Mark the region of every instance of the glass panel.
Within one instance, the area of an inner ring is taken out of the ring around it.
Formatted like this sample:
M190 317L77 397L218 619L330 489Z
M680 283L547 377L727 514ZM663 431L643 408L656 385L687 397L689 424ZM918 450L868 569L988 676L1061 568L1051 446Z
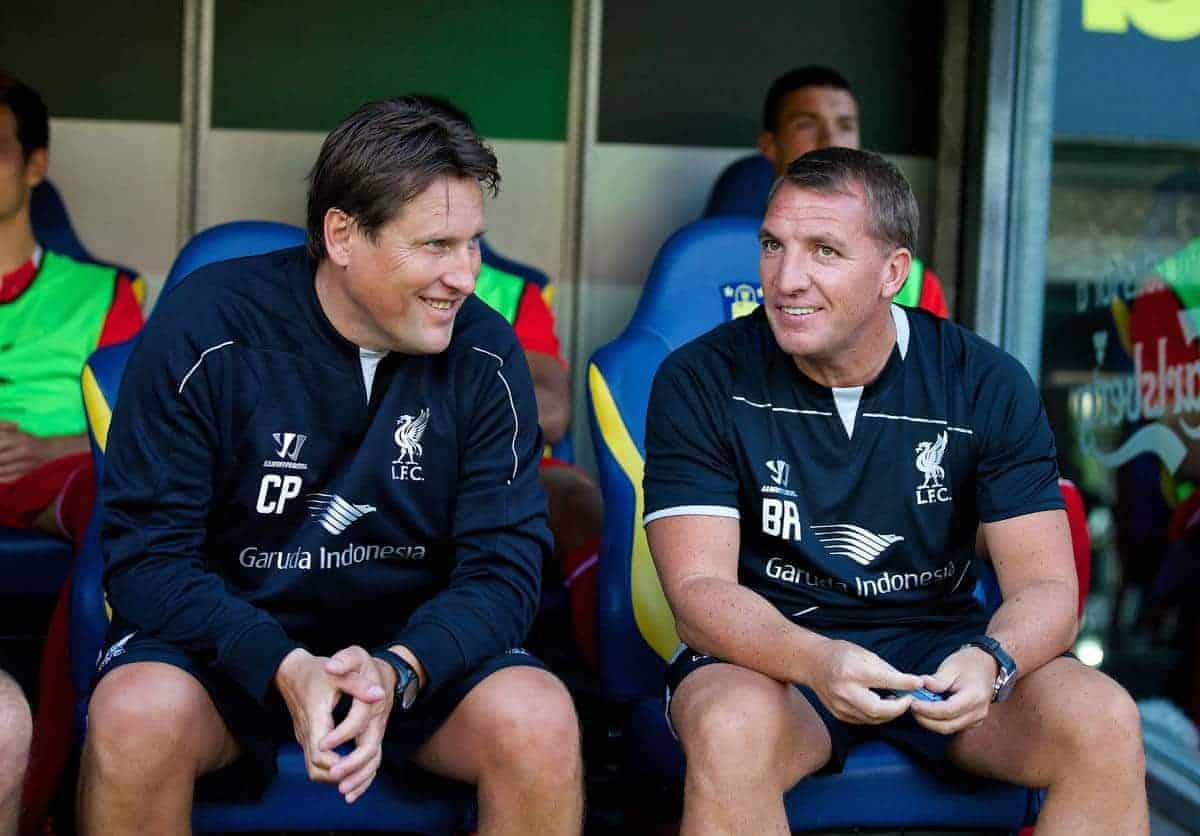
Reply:
M1091 592L1076 653L1112 674L1138 698L1164 697L1200 721L1200 671L1196 668L1200 622L1200 396L1200 202L1200 150L1152 148L1126 143L1057 142L1054 153L1042 367L1043 396L1058 437L1064 475L1075 481L1085 496L1093 549Z
M1076 654L1114 676L1140 703L1151 761L1166 746L1188 762L1191 776L1200 764L1200 422L1200 111L1195 106L1195 91L1200 89L1200 25L1191 3L1174 0L1062 0L1058 44L1041 377L1044 399L1058 439L1062 472L1083 491L1091 540L1091 583Z

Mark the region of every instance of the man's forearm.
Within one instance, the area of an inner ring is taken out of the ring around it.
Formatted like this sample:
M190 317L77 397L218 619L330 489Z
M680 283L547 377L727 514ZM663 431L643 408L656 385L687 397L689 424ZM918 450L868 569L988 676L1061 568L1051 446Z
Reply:
M42 461L50 461L70 455L89 451L90 446L87 434L82 434L44 437L40 440Z
M680 638L694 649L732 663L757 671L778 681L805 683L810 681L816 657L826 646L828 640L816 633L793 624L763 597L741 584L715 578L704 577L683 581L671 602Z
M536 351L525 351L530 370L538 412L538 420L547 444L554 444L564 437L569 426L571 415L571 407L569 377L566 369L552 356Z
M1057 580L1047 580L1031 584L1007 597L991 619L987 631L1013 658L1021 675L1039 668L1070 648L1074 640L1078 625L1076 614L1077 592L1071 584Z

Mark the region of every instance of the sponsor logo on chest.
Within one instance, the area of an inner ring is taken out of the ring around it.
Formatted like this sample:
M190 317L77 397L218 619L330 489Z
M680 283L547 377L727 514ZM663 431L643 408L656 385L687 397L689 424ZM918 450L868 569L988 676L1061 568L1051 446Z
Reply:
M921 441L915 448L915 467L924 478L914 491L917 505L950 502L953 498L946 484L946 473L941 463L945 454L948 442L948 433L943 431L932 441Z
M393 435L393 440L398 449L398 454L391 464L392 479L402 481L424 481L423 470L420 462L424 451L421 441L429 422L430 410L425 407L416 416L405 414L398 417Z
M796 503L790 499L782 499L777 497L797 497L796 492L788 487L791 467L789 463L781 459L775 459L764 462L772 484L761 484L761 493L767 495L762 500L762 530L764 534L788 540L801 540L801 526L799 510Z

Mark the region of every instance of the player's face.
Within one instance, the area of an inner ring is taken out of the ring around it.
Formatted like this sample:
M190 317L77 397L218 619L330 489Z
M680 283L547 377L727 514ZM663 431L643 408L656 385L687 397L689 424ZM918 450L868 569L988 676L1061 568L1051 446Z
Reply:
M762 133L759 138L759 149L774 165L777 176L781 176L789 163L810 151L833 146L859 148L859 118L856 100L848 91L836 88L811 86L793 90L783 98L775 130Z
M27 206L31 190L43 177L45 165L45 151L40 149L26 159L17 134L17 119L9 107L0 105L0 223L9 221Z
M471 178L440 177L405 206L400 214L380 228L372 242L355 227L350 235L344 278L344 290L375 345L365 346L415 354L433 354L445 350L450 342L455 318L465 299L473 292L480 267L479 240L484 230L483 196L479 184Z
M882 345L890 352L892 329L889 307L891 298L904 280L899 271L907 271L907 250L888 251L870 232L868 204L861 186L855 185L851 193L822 193L802 189L784 181L770 201L760 234L760 273L767 319L777 342L811 378L827 385L858 385L866 381L852 379L866 371L878 371L881 362L876 349Z

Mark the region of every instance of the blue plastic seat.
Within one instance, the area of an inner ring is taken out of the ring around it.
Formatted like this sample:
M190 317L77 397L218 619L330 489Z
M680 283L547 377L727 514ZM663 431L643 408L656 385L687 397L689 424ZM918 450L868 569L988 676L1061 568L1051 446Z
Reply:
M734 161L720 174L711 191L703 216L705 218L724 216L744 216L761 219L767 203L767 198L776 178L772 163L763 154L753 154Z
M308 779L299 745L289 742L280 747L276 763L278 772L261 799L251 803L220 803L197 800L192 811L195 832L314 831L394 831L416 833L451 833L471 828L475 817L475 794L472 787L426 775L414 766L403 782L381 772L370 788L354 805L347 805L333 786L315 784ZM72 674L77 693L82 695L79 711L80 729L85 721L87 699L110 616L101 586L103 558L95 515L80 556L72 592ZM222 224L198 234L180 252L163 286L164 294L204 264L300 245L304 239L303 229L275 222L251 221ZM95 351L84 372L83 387L98 480L102 480L109 423L123 371L137 339Z
M597 621L602 687L607 698L628 708L623 737L623 759L629 779L682 779L685 766L682 751L669 732L664 715L664 673L667 660L679 641L652 562L643 526L644 427L651 383L659 364L673 350L734 316L752 311L761 297L758 279L758 220L729 216L704 220L683 227L660 249L633 317L622 335L593 354L588 371L589 413L605 509L598 583ZM799 831L853 828L973 828L1014 831L1035 818L1040 795L1028 789L960 774L949 780L939 778L887 743L873 742L852 748L841 775L810 777L784 796L790 824Z

